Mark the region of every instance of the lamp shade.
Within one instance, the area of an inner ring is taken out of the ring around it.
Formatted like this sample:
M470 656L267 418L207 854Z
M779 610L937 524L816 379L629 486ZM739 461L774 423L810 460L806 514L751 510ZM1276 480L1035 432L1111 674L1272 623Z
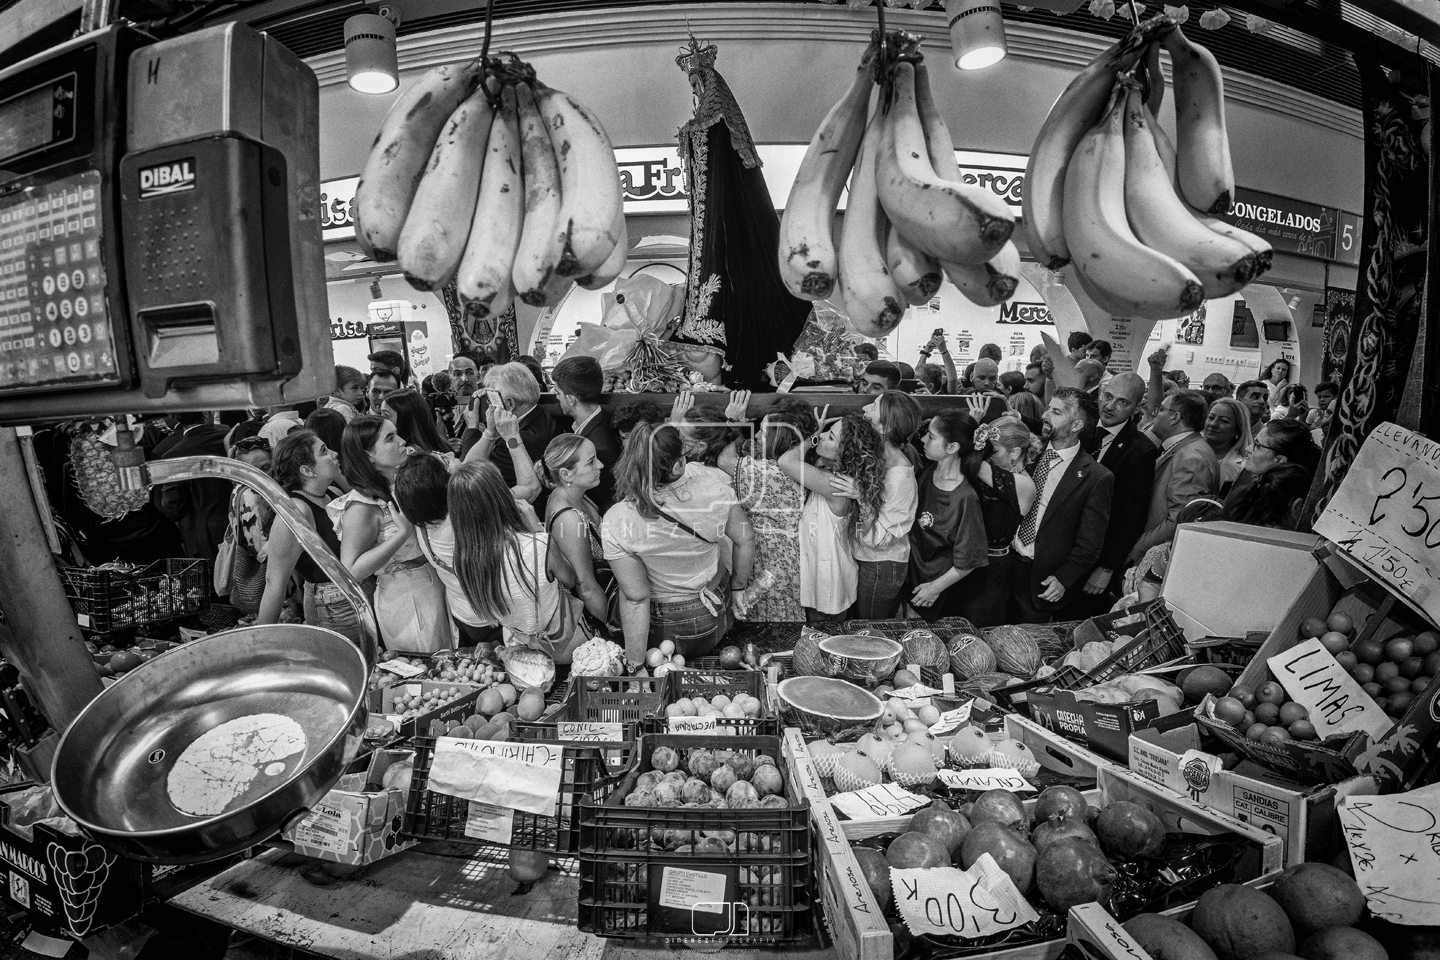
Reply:
M986 68L1004 58L1007 53L1004 24L999 0L945 0L945 9L949 27L952 51L956 66L963 70L974 70Z
M348 82L351 88L363 93L380 94L391 92L398 86L398 68L395 25L385 18L374 14L358 14L348 18L344 25L344 41Z

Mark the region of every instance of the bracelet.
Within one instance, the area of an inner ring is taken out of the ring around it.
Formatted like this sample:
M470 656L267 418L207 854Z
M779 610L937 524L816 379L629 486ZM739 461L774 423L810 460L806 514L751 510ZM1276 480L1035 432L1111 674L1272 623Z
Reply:
M499 434L486 429L482 433L482 439L486 439L492 442L499 438Z

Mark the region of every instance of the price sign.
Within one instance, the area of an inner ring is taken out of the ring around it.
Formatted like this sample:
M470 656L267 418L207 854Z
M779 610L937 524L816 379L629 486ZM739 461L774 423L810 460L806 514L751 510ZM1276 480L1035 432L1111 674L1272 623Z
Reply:
M977 769L959 770L944 769L937 772L941 782L952 789L971 791L982 791L994 789L1003 789L1015 792L1036 792L1037 788L1014 769L1002 768L975 768Z
M912 793L892 783L886 783L855 791L843 792L831 797L831 804L852 820L860 821L902 816L929 804L929 800Z
M557 744L497 742L441 737L436 740L428 786L431 791L498 807L547 816L555 816L562 769L564 748Z
M939 720L930 727L930 732L937 736L953 732L957 730L968 722L971 714L973 701L968 701L956 708L942 713Z
M393 660L380 663L377 668L406 680L423 675L427 672L427 667L421 664L414 664L407 661Z
M1440 621L1440 585L1435 572L1440 569L1440 454L1440 445L1394 424L1386 422L1370 434L1314 529L1333 542L1344 552L1424 614L1432 622Z
M1020 893L1011 879L987 852L968 871L952 867L912 869L891 869L892 887L899 912L912 934L975 938L985 937L1038 920L1038 915Z
M1410 925L1440 925L1440 886L1436 882L1440 867L1440 785L1432 785L1406 793L1387 796L1352 796L1337 802L1337 812L1355 870L1355 876L1373 914L1396 923Z
M1293 700L1306 708L1320 738L1363 731L1377 740L1390 730L1394 722L1324 647L1318 639L1311 639L1267 660L1270 670Z
M714 733L717 729L717 718L713 716L699 717L677 716L668 718L668 729L671 734L687 734Z
M617 742L623 740L622 724L617 722L557 722L557 737L560 741L597 742Z

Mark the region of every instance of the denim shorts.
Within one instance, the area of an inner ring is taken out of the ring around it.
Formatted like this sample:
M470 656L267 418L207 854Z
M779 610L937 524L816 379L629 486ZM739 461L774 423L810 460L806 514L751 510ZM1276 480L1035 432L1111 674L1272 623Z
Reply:
M330 629L358 644L362 641L357 616L353 606L337 586L329 582L318 583L306 582L304 588L304 604L305 622L310 625Z

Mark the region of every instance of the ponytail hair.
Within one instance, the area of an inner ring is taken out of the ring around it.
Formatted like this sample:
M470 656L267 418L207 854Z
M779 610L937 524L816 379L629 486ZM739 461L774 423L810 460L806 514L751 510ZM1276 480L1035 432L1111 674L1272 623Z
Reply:
M979 426L975 433L976 465L989 459L998 446L1022 451L1022 466L1029 465L1040 452L1043 443L1023 422L1018 415L1012 411L990 423Z
M587 442L585 437L572 433L564 433L556 436L549 443L542 457L536 465L543 485L548 489L553 489L560 484L559 470L564 469L574 469L578 462L583 445Z
M667 423L656 425L641 421L634 427L626 439L623 451L615 471L615 486L621 497L634 501L638 513L647 520L659 519L660 511L657 495L659 490L674 481L676 466L684 461L684 440L675 425Z
M956 455L961 462L963 472L967 479L974 481L982 458L976 451L975 435L978 427L973 417L967 412L953 408L940 411L931 418L931 426L947 444L953 443L960 445Z

